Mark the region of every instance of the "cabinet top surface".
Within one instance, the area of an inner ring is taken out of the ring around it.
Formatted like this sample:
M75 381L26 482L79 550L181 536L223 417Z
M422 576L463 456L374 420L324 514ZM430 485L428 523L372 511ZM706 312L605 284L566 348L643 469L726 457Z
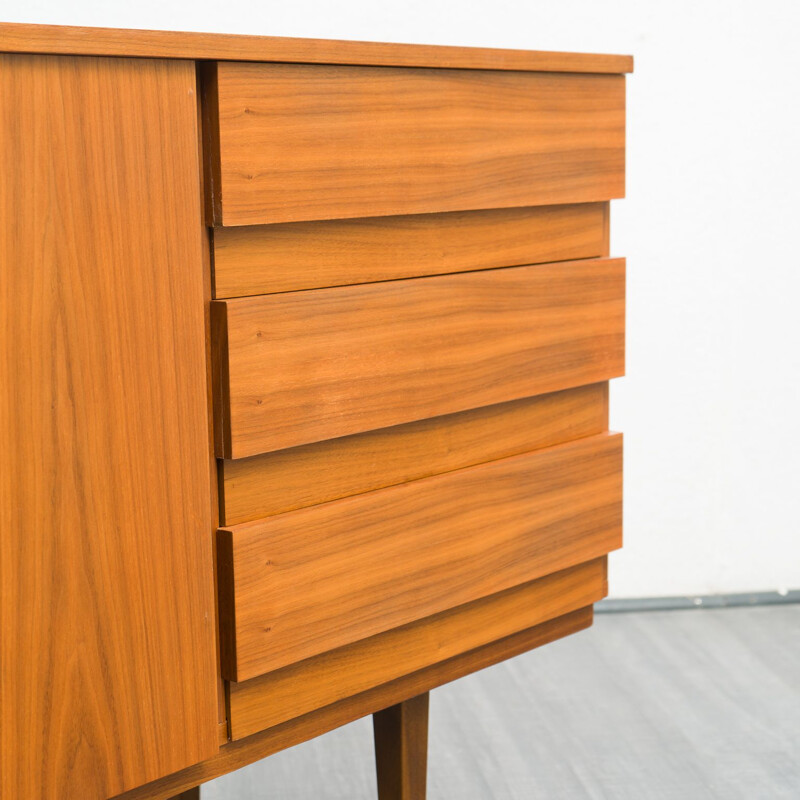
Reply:
M417 45L192 32L180 32L7 23L0 23L0 52L218 60L471 69L595 73L624 73L633 71L632 56L427 45Z

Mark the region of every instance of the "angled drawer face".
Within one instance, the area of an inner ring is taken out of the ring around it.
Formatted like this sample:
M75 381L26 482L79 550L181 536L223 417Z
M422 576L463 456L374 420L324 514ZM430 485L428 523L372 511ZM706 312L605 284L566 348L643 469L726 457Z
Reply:
M230 684L230 721L232 738L237 739L276 725L427 668L590 605L602 599L607 593L606 558L602 557L368 638L244 682Z
M217 228L213 236L215 298L223 298L327 287L493 268L597 257L605 254L608 202L459 212Z
M213 225L239 225L603 201L624 195L624 77L619 75L388 68L219 62L207 73L205 90L212 196L210 205Z
M220 461L221 525L233 525L507 457L524 453L607 431L608 424L608 383L600 383L363 433L237 460Z
M621 545L621 435L601 434L561 445L219 530L218 558L221 593L220 620L225 678L244 680L498 592L545 575L601 556Z
M593 621L593 606L589 605L459 654L354 695L349 696L283 724L271 727L264 734L272 752L300 743L310 738L434 689L442 685L549 643L589 628ZM234 739L242 738L248 726L255 731L265 727L260 721L260 711L270 715L256 680L245 684L229 684L232 690L240 685L254 690L237 703L231 694L230 714L231 734Z
M600 259L522 267L212 302L218 448L220 457L239 458L610 379L624 373L624 261Z

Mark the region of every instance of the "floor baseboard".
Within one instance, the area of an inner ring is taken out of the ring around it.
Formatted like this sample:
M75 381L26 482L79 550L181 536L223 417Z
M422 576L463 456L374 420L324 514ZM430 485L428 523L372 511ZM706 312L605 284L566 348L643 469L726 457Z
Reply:
M720 608L800 603L800 588L784 592L764 592L694 596L655 597L635 598L607 598L594 605L596 613L609 613Z

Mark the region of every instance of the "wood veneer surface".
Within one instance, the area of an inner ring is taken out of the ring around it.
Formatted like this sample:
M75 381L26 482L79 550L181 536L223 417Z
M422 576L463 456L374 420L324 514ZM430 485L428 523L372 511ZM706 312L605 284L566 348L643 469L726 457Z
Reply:
M603 256L607 202L586 204L446 213L216 228L213 235L215 294L218 299L430 275Z
M544 577L340 648L243 682L230 684L231 732L234 740L244 737L418 671L589 605L602 599L607 591L606 557L603 557Z
M608 383L599 383L415 422L237 460L220 461L220 492L222 500L222 525L233 525L325 502L550 446L605 431L608 426Z
M602 434L557 446L219 530L220 617L224 677L238 682L605 554L621 545L622 435Z
M210 139L220 178L212 186L212 221L216 225L242 225L604 201L624 196L625 82L621 75L413 69L220 62L207 77L210 89L205 101L218 107L218 140Z
M0 697L3 737L0 753L0 794L4 798L70 798L100 800L212 756L217 750L217 707L208 440L195 72L190 62L0 55L0 137L5 162L0 199L0 447L5 464L0 473Z
M632 56L425 45L419 45L227 34L8 23L0 23L0 52L12 52L168 58L199 60L231 60L397 66L605 73L621 73L633 71Z
M119 796L116 800L166 800L176 793L237 769L278 751L295 745L360 718L413 697L448 682L587 628L592 624L593 611L591 606L570 613L459 656L447 660L272 728L222 747L217 755L194 766Z
M239 458L601 381L624 373L624 263L622 259L566 262L212 302L216 371L217 454L229 458Z

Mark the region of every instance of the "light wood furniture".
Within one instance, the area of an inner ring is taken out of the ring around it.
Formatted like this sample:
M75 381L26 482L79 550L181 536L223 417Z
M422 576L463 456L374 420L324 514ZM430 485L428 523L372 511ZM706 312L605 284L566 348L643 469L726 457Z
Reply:
M606 554L621 545L621 436L608 432L608 382L624 370L624 261L608 257L609 201L624 194L624 57L1 24L0 34L0 139L4 161L0 193L0 442L5 458L0 480L0 727L0 796L5 800L197 797L198 784L363 716L374 713L379 797L418 800L425 792L428 692L436 686L591 625L592 604L606 595Z

